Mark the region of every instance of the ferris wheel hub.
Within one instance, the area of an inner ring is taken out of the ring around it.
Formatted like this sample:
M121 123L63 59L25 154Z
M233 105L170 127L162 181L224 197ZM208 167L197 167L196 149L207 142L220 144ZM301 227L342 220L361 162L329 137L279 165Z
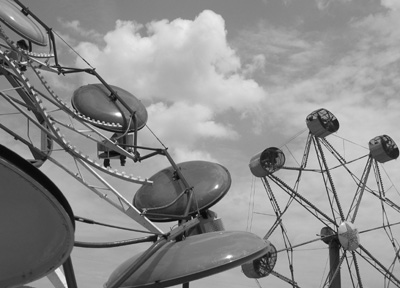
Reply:
M353 251L356 250L359 246L360 242L358 229L356 228L354 224L348 221L343 221L338 228L338 238L340 243L345 250Z

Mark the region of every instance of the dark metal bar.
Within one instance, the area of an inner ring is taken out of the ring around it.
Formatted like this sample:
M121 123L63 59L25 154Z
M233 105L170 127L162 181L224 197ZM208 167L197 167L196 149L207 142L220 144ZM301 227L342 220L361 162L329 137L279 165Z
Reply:
M336 205L338 209L340 218L342 222L345 220L344 214L338 196L328 165L322 148L321 145L320 139L316 137L314 137L315 144L315 149L318 157L317 157L322 171L323 169L326 173L325 177L325 173L322 173L323 178L328 198L329 199L333 217L336 218L334 207L333 203L336 202ZM333 198L331 198L330 194L332 194Z
M366 186L368 178L370 173L372 163L372 159L370 156L368 159L361 178L359 184L356 186L358 187L355 194L350 207L347 215L346 220L350 220L353 224L354 223L357 215ZM353 213L352 215L350 214Z
M293 189L280 179L277 177L273 175L268 175L267 177L280 187L290 196L297 202L301 205L308 211L324 224L325 226L329 226L328 222L332 223L335 227L339 227L335 220L331 218L325 213L314 205L304 197Z
M68 288L78 288L77 284L73 267L71 257L70 255L63 265L63 268L66 279L67 284Z
M90 219L75 215L74 217L75 221L78 221L82 223L89 224L98 225L112 228L129 231L135 232L144 233L155 235L162 235L161 233L157 234L156 233L143 230L129 228L113 225L95 221L91 219Z
M74 245L75 247L86 248L108 248L125 246L135 244L149 242L154 242L159 238L155 235L151 236L143 237L135 239L124 240L109 242L100 242L102 243L94 242L89 242L75 241Z
M147 217L152 216L165 217L172 220L177 220L179 221L184 220L188 220L192 217L189 216L175 215L168 214L156 213L147 212L142 214Z
M338 240L337 239L333 239L333 240L329 242L329 251L330 267L330 271L329 276L330 284L329 288L341 288L341 284L340 263L340 244Z
M134 151L133 151L135 159L137 159L134 161L138 161L140 158L140 156L137 150L137 145L138 131L137 126L138 128L137 121L138 123L137 119L136 112L131 116L133 117L134 125Z

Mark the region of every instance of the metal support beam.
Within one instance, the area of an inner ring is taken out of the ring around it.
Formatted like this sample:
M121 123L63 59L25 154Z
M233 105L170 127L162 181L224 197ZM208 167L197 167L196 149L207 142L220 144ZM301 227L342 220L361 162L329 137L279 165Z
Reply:
M329 288L341 288L341 284L340 265L340 244L338 240L337 239L333 239L333 240L329 242L329 251L330 267L330 271L329 276L330 284Z

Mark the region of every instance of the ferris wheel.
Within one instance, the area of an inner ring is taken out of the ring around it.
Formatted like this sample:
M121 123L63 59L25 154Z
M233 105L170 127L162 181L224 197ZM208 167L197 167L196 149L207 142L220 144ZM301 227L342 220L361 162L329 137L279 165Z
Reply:
M269 285L274 278L289 284L279 287L400 287L400 244L399 215L400 209L399 192L387 174L383 164L398 158L399 150L392 138L386 135L377 136L370 140L367 148L335 135L339 128L339 121L332 113L325 109L319 109L306 116L307 136L293 138L292 143L288 143L279 148L270 147L252 157L249 164L251 173L260 180L273 210L268 219L276 218L263 238L270 243L270 249L263 257L242 265L242 270L247 277L255 279L260 287ZM258 213L253 209L252 213Z
M55 287L78 288L79 284L76 280L71 253L74 247L87 248L108 248L149 242L149 248L136 255L132 255L113 270L104 286L108 288L127 287L166 287L176 285L189 286L189 282L233 268L264 255L269 249L269 244L253 233L236 231L224 231L222 222L210 208L226 195L231 185L231 175L223 165L206 161L190 161L176 163L166 147L150 129L147 124L147 110L138 98L122 88L107 83L93 67L85 68L68 67L60 65L55 39L58 35L27 7L17 0L0 0L0 131L1 135L0 156L0 179L1 191L0 212L2 237L0 237L0 287L14 287L24 285L46 276ZM52 169L59 169L65 176L130 218L139 227L129 228L100 222L76 215L67 195L55 185L56 181L40 170L44 164L50 163ZM107 242L85 242L75 239L75 226L77 222L99 225L131 231L136 237L132 239ZM94 82L77 88L72 95L60 96L55 90L49 79L63 81L66 77L78 73L93 75ZM170 165L148 178L133 175L131 165L138 165L159 155ZM146 129L158 142L158 146L139 145L139 133ZM157 222L177 222L172 231L165 232L157 226ZM118 187L128 187L131 193L134 185L140 185L136 192L130 194L130 199ZM123 171L113 168L119 163Z

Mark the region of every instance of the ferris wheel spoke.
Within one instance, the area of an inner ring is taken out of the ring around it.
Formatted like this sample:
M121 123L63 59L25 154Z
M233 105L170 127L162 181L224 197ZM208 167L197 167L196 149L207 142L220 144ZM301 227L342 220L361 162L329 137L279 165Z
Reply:
M297 282L296 282L293 280L275 271L271 271L271 274L278 278L279 279L280 279L292 285L292 287L296 288L300 288L300 286L298 286Z
M362 288L363 288L362 280L359 268L358 261L356 255L356 254L353 250L352 253L354 264L355 269L358 282L359 287Z
M294 191L298 191L298 189L301 177L303 172L307 165L311 145L312 141L312 135L313 134L309 133L307 138L305 147L301 164L297 178L293 189Z
M364 247L360 244L359 247L361 251L357 251L355 252L359 255L367 262L385 277L385 279L386 279L391 282L395 285L399 287L400 287L400 280L387 268L378 260Z
M353 224L355 220L361 203L362 197L364 193L371 168L372 164L372 157L369 157L361 178L359 182L358 187L351 204L346 220L350 219L352 220L350 220Z
M289 270L291 274L291 283L297 283L294 281L294 277L293 254L293 247L289 238L287 234L287 231L282 222L281 220L279 223L280 228L281 226L281 231L284 244L285 248L283 251L286 251L287 258L289 266Z
M379 166L377 161L375 159L373 162L373 169L375 174L375 178L377 183L378 189L378 194L374 192L373 195L377 196L377 198L381 201L381 205L383 216L384 226L389 223L386 212L384 204L386 204L393 208L398 212L400 212L400 207L393 202L389 199L386 196L385 190L383 184Z
M344 215L333 180L321 145L321 140L317 136L313 138L317 156L321 170L323 179L325 186L328 198L330 202L330 205L334 219L340 218L342 223L345 220ZM335 208L336 205L337 211Z
M389 268L392 272L397 261L400 262L400 258L399 255L400 251L399 244L397 240L394 236L392 229L392 226L399 224L399 222L395 223L390 223L388 215L385 208L385 202L381 200L382 219L383 223L384 224L380 227L383 228L388 238L391 243L394 250L395 255L391 265ZM378 186L378 190L379 194L381 197L385 198L385 192L379 168L379 166L376 160L375 160L373 164L374 172L375 172L375 176Z
M297 202L324 224L324 226L328 226L332 224L337 227L338 225L335 220L330 217L304 197L297 192L280 179L272 174L267 176L270 179Z
M294 288L299 287L294 279L293 254L293 247L287 234L286 228L285 228L283 223L282 218L284 214L287 210L294 198L294 195L291 196L285 208L282 212L274 194L268 181L266 177L262 177L262 181L267 194L269 198L271 204L277 217L275 222L264 237L264 239L268 239L270 236L276 229L279 225L281 228L282 236L284 241L285 249L280 251L286 251L287 256L289 265L289 270L291 274L291 278L288 278L278 273L274 272L273 275L286 282L292 285ZM301 173L300 171L298 181Z
M326 138L319 138L320 142L326 147L328 151L332 153L337 160L341 163L341 165L347 168L345 164L347 163L347 162L332 145L328 142Z
M293 247L287 234L282 219L283 214L287 211L290 205L294 199L296 194L292 194L289 199L283 212L280 209L277 201L270 186L266 177L264 177L263 180L268 195L271 203L274 208L277 218L274 224L265 236L265 237L269 237L278 226L280 226L282 231L282 235L284 240L285 248L280 251L286 251L289 264L289 270L291 275L291 279L275 271L271 271L271 274L278 278L290 284L294 288L299 288L296 281L294 279L293 254ZM306 148L306 152L304 154L302 163L301 167L304 168L306 165L309 149ZM301 177L302 169L300 169L296 183L293 190L298 188L298 185Z
M346 257L346 261L349 272L350 281L351 281L353 287L357 287L356 280L353 278L355 278L353 274L352 272L351 274L351 268L353 264L354 263L349 261L349 257Z
M263 239L267 240L273 233L281 223L282 221L282 219L278 217L275 221L273 225L271 227L267 232L263 238Z
M281 227L282 231L287 231L284 227L282 222L282 218L284 214L287 210L289 205L292 200L293 199L290 199L286 207L283 212L282 212L274 194L268 181L266 177L263 177L262 180L263 185L264 183L264 187L269 199L276 216L277 216L275 221L274 223L266 234L263 238L267 240L270 236L276 229L279 225Z

